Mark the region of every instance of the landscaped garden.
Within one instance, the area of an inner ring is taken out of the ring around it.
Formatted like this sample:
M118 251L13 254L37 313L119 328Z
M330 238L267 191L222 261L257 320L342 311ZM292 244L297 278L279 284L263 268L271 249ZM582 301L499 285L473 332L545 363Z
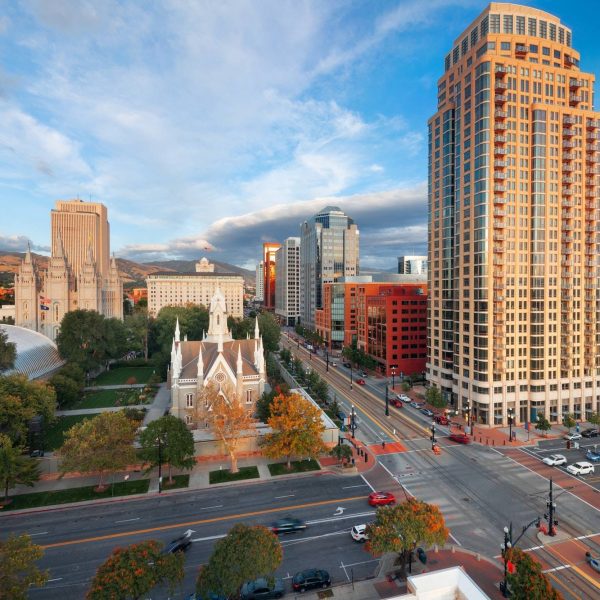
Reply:
M318 470L320 470L320 466L316 460L308 459L307 460L293 461L291 463L291 469L287 469L287 463L275 463L267 464L271 475L274 476Z
M47 451L52 451L58 449L63 445L65 432L69 430L74 425L85 420L93 418L97 414L90 414L88 415L73 415L57 417L57 421L45 428L44 434L44 449Z
M100 374L91 384L97 386L116 385L130 385L147 383L156 371L153 367L115 367L107 371Z
M215 471L211 471L209 474L209 483L211 484L229 482L255 478L259 478L258 468L254 465L249 467L241 467L237 473L232 473L226 469Z
M74 409L98 408L124 406L129 406L152 403L158 388L151 386L146 386L145 388L121 389L106 389L95 391L89 391L85 393L81 401L72 407Z

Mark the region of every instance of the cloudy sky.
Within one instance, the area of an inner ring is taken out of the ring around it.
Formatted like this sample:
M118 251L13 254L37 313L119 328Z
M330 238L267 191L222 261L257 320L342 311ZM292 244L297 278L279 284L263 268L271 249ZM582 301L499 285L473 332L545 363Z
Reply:
M392 269L398 254L426 252L426 120L435 110L436 82L454 40L488 3L480 0L155 0L5 0L0 3L0 249L23 250L28 242L41 251L49 246L49 212L56 199L82 198L107 204L112 231L112 250L119 256L141 261L177 258L198 258L210 246L212 258L250 267L257 261L262 241L280 241L299 232L299 224L327 204L337 204L355 219L361 231L361 266ZM527 3L558 15L573 31L574 46L582 52L582 69L600 74L600 58L595 19L590 19L590 3L584 0L535 0Z

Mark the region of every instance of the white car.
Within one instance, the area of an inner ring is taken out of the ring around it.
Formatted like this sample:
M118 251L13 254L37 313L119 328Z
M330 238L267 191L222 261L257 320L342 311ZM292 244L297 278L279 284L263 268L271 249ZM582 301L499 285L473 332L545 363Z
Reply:
M366 532L367 524L361 524L354 526L351 530L351 535L354 541L362 543L368 541L368 536Z
M410 399L407 395L403 394L397 394L396 396L399 401L406 403L410 403Z
M594 465L588 462L578 462L572 464L567 467L567 471L571 474L576 475L585 475L590 473L594 473L595 470Z
M575 433L570 433L565 435L563 439L571 441L578 440L582 439L582 435L579 433Z
M541 461L545 464L551 466L558 466L566 464L567 460L565 456L558 454L553 454L546 457Z

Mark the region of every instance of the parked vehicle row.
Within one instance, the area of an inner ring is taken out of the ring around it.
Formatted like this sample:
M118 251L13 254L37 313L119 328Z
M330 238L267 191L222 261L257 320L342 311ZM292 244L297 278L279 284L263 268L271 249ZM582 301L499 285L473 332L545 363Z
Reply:
M592 462L583 461L579 461L567 466L566 467L566 471L574 475L584 475L595 472L595 468ZM550 466L563 466L567 465L567 458L561 454L553 454L546 457L542 460L543 463ZM589 461L600 462L600 454L590 450L585 454Z

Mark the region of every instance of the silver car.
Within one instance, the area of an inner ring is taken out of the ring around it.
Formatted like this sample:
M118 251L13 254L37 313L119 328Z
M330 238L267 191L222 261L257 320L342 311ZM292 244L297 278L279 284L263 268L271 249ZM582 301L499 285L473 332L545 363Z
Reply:
M543 463L550 466L559 466L563 465L567 463L567 458L563 455L557 454L553 454L546 457L542 460Z
M574 463L568 466L566 470L573 475L585 475L590 473L594 473L595 470L594 465L588 462L582 461L580 462Z

